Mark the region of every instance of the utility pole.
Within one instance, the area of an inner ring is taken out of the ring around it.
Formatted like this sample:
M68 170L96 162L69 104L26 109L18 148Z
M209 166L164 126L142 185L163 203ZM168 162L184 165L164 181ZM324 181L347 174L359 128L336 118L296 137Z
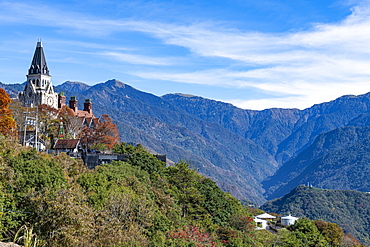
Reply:
M26 146L26 142L27 142L26 138L27 132L27 126L34 126L35 130L34 140L33 147L37 149L39 152L38 135L38 108L36 108L36 111L30 112L28 112L28 108L27 107L27 112L24 112L25 116L24 128L23 145L24 146ZM31 146L31 144L32 136L30 136L29 140L28 140ZM29 114L35 114L34 117L29 116Z

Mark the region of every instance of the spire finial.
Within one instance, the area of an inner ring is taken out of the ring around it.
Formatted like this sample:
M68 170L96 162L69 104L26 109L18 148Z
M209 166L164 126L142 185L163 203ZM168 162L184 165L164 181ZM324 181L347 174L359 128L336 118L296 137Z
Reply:
M40 38L38 38L37 47L42 47L42 39Z

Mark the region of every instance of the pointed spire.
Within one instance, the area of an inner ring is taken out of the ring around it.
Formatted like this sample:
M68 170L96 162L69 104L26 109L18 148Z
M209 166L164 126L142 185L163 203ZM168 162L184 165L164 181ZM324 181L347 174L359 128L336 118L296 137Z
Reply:
M49 75L49 71L47 65L43 49L42 42L40 41L38 41L31 65L29 71L28 75L35 74L42 74Z

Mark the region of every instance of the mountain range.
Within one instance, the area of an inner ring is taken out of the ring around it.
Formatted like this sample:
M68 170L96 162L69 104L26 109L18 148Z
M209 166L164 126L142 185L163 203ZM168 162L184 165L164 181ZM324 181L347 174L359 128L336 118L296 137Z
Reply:
M370 127L356 127L350 126L346 127L341 127L325 133L321 134L315 139L314 143L282 166L274 175L262 183L267 190L267 199L271 199L283 196L296 187L301 184L313 184L318 187L329 189L355 190L368 192L370 187L370 180L368 177L370 173Z
M350 189L364 191L370 191L366 178L370 175L367 166L367 150L370 121L370 94L355 96L343 96L330 102L315 105L304 110L275 108L260 111L240 109L230 104L191 95L179 94L168 94L161 97L138 90L115 79L92 86L77 82L67 82L55 87L55 92L64 92L67 97L76 96L79 101L79 107L82 108L84 99L89 97L93 103L93 110L95 115L108 114L113 118L119 129L122 141L141 143L153 152L164 154L173 162L177 162L181 159L185 160L195 169L216 181L223 190L229 192L239 199L258 204L263 204L267 200L282 196L298 185L309 182L319 187L337 189ZM0 86L13 93L22 90L22 84L0 84Z

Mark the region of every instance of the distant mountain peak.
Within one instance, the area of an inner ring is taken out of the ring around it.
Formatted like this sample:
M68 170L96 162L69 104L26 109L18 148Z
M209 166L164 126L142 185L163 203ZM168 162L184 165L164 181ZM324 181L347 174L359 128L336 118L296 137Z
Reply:
M189 94L178 93L174 93L172 94L166 94L169 95L179 96L186 97L190 97L188 98L195 97L200 97L198 96L197 96Z
M84 83L75 81L67 81L62 84L57 86L58 90L61 91L67 91L76 93L80 93L89 89L91 86L88 85Z
M120 81L115 79L111 79L111 80L106 81L104 84L108 86L118 87L119 88L123 88L127 86L128 86L128 85Z
M62 84L63 86L63 84L76 85L83 85L88 86L88 85L82 82L74 81L67 81Z

